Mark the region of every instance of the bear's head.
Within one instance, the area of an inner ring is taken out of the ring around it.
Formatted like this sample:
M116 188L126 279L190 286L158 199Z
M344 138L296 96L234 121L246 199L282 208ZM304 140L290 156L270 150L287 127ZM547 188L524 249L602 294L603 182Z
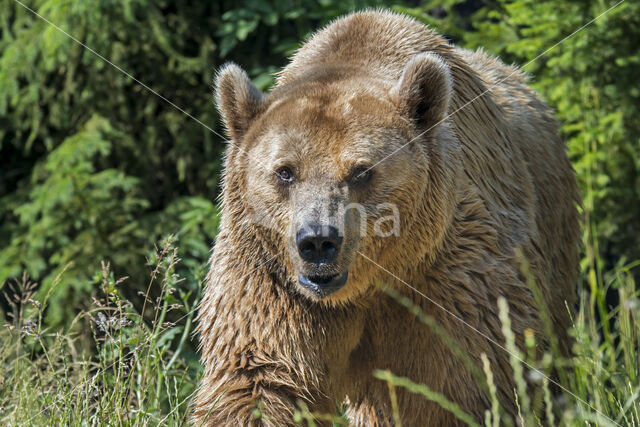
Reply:
M411 271L412 264L432 261L443 241L454 210L456 176L458 172L458 144L446 117L453 91L450 68L444 60L431 52L413 56L396 78L374 75L361 68L321 64L275 88L268 96L252 84L244 71L234 64L225 65L217 75L215 86L217 104L231 141L226 153L223 198L223 232L238 235L231 240L259 247L283 267L286 277L283 284L313 300L336 304L356 299L385 277L384 269L394 272ZM246 247L244 256L250 256L253 250Z

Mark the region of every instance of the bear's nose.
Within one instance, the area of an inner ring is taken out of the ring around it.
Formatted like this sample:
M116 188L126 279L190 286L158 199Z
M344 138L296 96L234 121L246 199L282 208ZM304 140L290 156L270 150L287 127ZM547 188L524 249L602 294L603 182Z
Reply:
M329 225L313 224L305 223L299 230L296 235L296 242L300 256L305 261L318 264L332 262L337 256L342 240L336 227Z

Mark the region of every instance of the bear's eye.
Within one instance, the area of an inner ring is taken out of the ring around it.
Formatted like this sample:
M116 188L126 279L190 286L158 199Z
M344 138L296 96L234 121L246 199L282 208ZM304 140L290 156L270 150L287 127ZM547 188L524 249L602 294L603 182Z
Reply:
M358 166L351 174L349 180L352 185L362 185L368 183L371 179L373 175L373 168L366 166Z
M276 174L280 180L286 183L290 183L293 182L294 178L293 172L292 172L291 168L284 166L286 167L281 167L276 170Z

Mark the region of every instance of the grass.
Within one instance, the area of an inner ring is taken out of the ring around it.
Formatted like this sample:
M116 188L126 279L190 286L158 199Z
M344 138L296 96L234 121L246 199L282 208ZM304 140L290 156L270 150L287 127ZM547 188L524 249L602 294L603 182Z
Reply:
M132 304L122 298L119 288L127 282L125 278L116 280L105 263L95 280L102 297L94 301L92 310L78 314L66 332L55 332L43 328L42 315L48 299L39 302L33 299L35 286L25 278L14 286L12 304L15 310L8 315L7 323L0 331L0 425L178 425L187 422L189 400L196 388L200 370L181 355L185 344L192 332L195 303L189 303L189 295L176 295L180 280L174 272L177 261L176 250L168 243L157 252L156 266L151 275L142 312L149 306L153 309L152 320L144 320L140 313L135 311ZM80 355L79 341L86 328L90 329L96 354ZM173 312L181 313L182 326L166 320L167 315ZM160 296L150 300L151 288L160 288Z
M45 329L42 319L47 297L38 302L33 297L36 286L25 277L18 283L12 284L13 312L8 314L0 331L0 425L181 425L187 423L189 402L196 389L201 370L198 363L185 355L184 348L193 331L194 297L178 292L180 279L174 271L179 260L169 239L157 252L141 312L122 297L121 287L126 284L126 278L116 279L106 263L94 280L99 290L90 310L79 314L65 332ZM564 357L550 349L542 354L536 351L536 337L524 336L525 348L519 349L509 326L508 303L501 299L499 306L506 346L510 353L515 383L514 399L520 412L516 421L505 415L497 399L491 367L485 356L483 366L473 366L470 358L456 349L456 344L436 322L408 300L395 295L404 305L438 334L486 388L493 404L482 420L476 420L438 392L387 371L378 371L373 374L388 385L393 404L397 388L404 388L442 406L468 425L541 425L640 426L639 341L640 302L633 272L640 262L624 265L610 272L597 271L595 261L586 258L580 307L574 317L570 334L575 340L572 357ZM335 425L344 424L344 417L312 413L302 404L294 419L302 425L316 425L319 420L331 421ZM82 353L80 339L90 330L94 353ZM615 308L604 305L606 292L618 293L620 303ZM150 298L152 288L161 290L156 298ZM527 383L538 385L533 392L527 392ZM556 371L553 385L547 376ZM393 417L398 420L397 405Z

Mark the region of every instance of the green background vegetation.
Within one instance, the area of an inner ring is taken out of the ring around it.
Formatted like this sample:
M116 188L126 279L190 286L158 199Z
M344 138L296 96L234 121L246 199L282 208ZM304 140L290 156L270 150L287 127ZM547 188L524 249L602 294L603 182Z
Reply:
M580 314L585 316L574 335L585 334L584 366L576 362L566 386L616 420L627 401L638 425L637 331L637 292L633 281L640 249L640 3L628 0L552 49L547 50L615 4L607 1L475 1L447 0L418 2L310 0L179 1L161 0L32 0L25 4L205 124L186 115L13 0L0 0L0 320L2 327L0 361L0 421L67 422L93 414L92 422L183 422L187 403L200 371L191 322L218 224L217 195L224 141L219 120L210 92L215 69L229 59L245 67L258 87L268 91L274 74L307 36L337 16L366 7L388 7L418 18L462 47L483 48L532 74L531 84L556 111L583 194L584 250L580 288L586 291ZM599 416L567 395L566 410L581 420ZM64 375L73 392L54 384ZM22 389L32 392L17 402Z

